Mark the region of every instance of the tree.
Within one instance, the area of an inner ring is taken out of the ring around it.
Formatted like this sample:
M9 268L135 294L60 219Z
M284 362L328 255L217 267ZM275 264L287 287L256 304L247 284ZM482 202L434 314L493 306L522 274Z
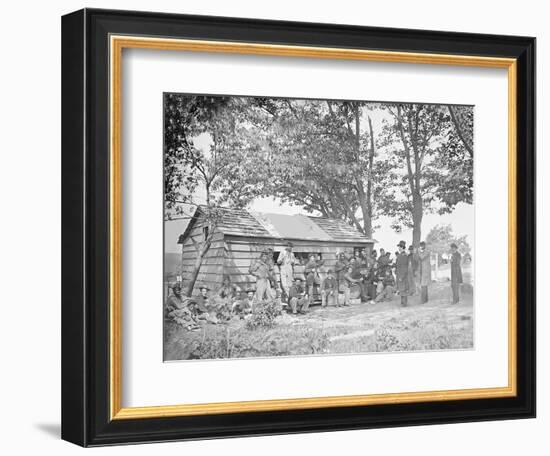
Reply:
M472 106L447 106L452 128L448 128L445 138L441 145L440 152L437 158L436 165L441 171L438 175L437 198L444 203L439 209L440 213L450 212L459 202L465 202L471 204L473 200L473 152L474 114Z
M199 206L201 220L208 234L200 241L192 240L197 254L195 263L186 290L186 295L191 295L205 255L209 251L214 233L221 217L218 207L224 205L235 207L244 207L257 195L253 173L245 174L240 166L243 159L249 153L247 140L249 136L242 114L246 107L242 99L226 97L188 96L180 94L167 94L165 100L165 137L164 154L165 176L164 186L165 200L165 219L182 218L192 219L199 214L195 209Z
M445 116L440 107L432 105L410 104L384 105L393 118L393 122L385 124L386 144L391 151L390 159L395 165L396 170L391 173L394 184L386 194L386 205L389 215L396 217L398 222L395 226L403 224L412 228L413 234L412 244L417 247L421 238L421 225L424 212L431 209L434 198L434 190L437 172L433 166L433 157L437 151L437 140L440 136L445 126ZM404 173L399 174L399 170L404 168Z
M453 232L450 224L444 224L442 225L437 225L432 228L426 237L426 243L431 251L438 254L438 260L441 260L441 255L450 252L450 243L455 243L460 251L464 254L468 253L472 250L467 240L467 235L460 236L456 236Z
M465 146L461 141L447 108L435 105L415 104L381 104L391 115L391 120L385 123L383 144L388 154L388 161L394 165L388 172L389 183L384 187L384 195L381 200L387 214L395 218L394 228L399 231L402 226L411 227L413 232L412 241L413 245L418 246L421 238L421 227L423 216L426 212L438 211L440 213L450 212L460 201L471 203L473 188L472 156L464 158ZM473 123L462 122L461 126L463 138L472 138ZM461 113L462 118L468 117Z
M261 107L270 116L267 137L260 135L266 157L267 167L258 167L265 172L264 195L277 197L284 202L298 205L312 213L319 213L323 216L343 219L368 237L372 237L372 222L375 215L373 196L376 192L376 142L371 121L367 126L366 103L359 102L280 100Z

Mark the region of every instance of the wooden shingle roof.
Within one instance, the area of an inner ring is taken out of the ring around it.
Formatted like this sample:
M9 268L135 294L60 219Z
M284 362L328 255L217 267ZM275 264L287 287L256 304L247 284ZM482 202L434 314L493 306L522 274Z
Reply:
M370 239L342 220L301 215L290 215L253 212L242 209L216 208L220 217L217 227L218 230L227 235L247 237L253 237L292 240L311 240L329 242L370 243L375 241ZM185 239L195 222L200 219L202 208L197 208L193 218L180 238L181 243Z

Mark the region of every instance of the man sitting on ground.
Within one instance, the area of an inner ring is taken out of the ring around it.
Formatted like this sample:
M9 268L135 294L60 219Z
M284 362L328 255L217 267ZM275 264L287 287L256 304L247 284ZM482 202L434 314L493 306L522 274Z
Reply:
M290 289L289 295L290 297L290 306L293 314L297 314L299 312L305 314L309 306L309 300L300 278L296 278L293 284Z
M390 301L393 299L395 291L395 279L391 270L388 268L384 277L382 280L383 288L376 298L375 302L386 301L384 300Z
M199 329L200 327L197 323L189 306L190 298L183 298L181 292L181 283L177 283L172 286L172 294L167 298L166 308L167 316L172 319L177 323L181 325L187 330L192 331Z
M242 319L253 312L256 302L255 293L255 289L250 288L246 290L247 295L242 299L237 301L233 304L232 309L233 314L237 315Z

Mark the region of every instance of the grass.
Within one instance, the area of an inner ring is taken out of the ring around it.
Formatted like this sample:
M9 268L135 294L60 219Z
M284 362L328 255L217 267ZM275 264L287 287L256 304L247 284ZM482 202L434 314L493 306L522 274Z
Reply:
M373 305L359 304L341 308L312 308L306 316L292 316L284 313L265 326L247 324L245 320L235 320L223 325L205 325L197 332L189 332L172 322L167 322L165 329L165 360L265 357L382 352L397 352L435 350L464 349L473 348L473 311L471 287L465 286L461 298L461 304L450 305L450 285L446 283L434 283L430 288L430 302L420 305L417 297L409 298L410 307L401 308L398 297L390 302L377 303Z

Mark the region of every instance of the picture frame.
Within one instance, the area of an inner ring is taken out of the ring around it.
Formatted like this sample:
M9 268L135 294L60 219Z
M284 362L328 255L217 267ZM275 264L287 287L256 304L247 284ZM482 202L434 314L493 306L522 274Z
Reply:
M84 9L62 17L62 439L85 446L341 430L535 417L535 267L535 38L245 19L90 9ZM508 198L508 383L507 387L303 398L124 408L121 404L123 367L122 356L122 235L121 84L121 58L123 49L138 49L292 57L302 59L350 60L474 67L506 68L508 77L508 169L509 195L500 195Z

